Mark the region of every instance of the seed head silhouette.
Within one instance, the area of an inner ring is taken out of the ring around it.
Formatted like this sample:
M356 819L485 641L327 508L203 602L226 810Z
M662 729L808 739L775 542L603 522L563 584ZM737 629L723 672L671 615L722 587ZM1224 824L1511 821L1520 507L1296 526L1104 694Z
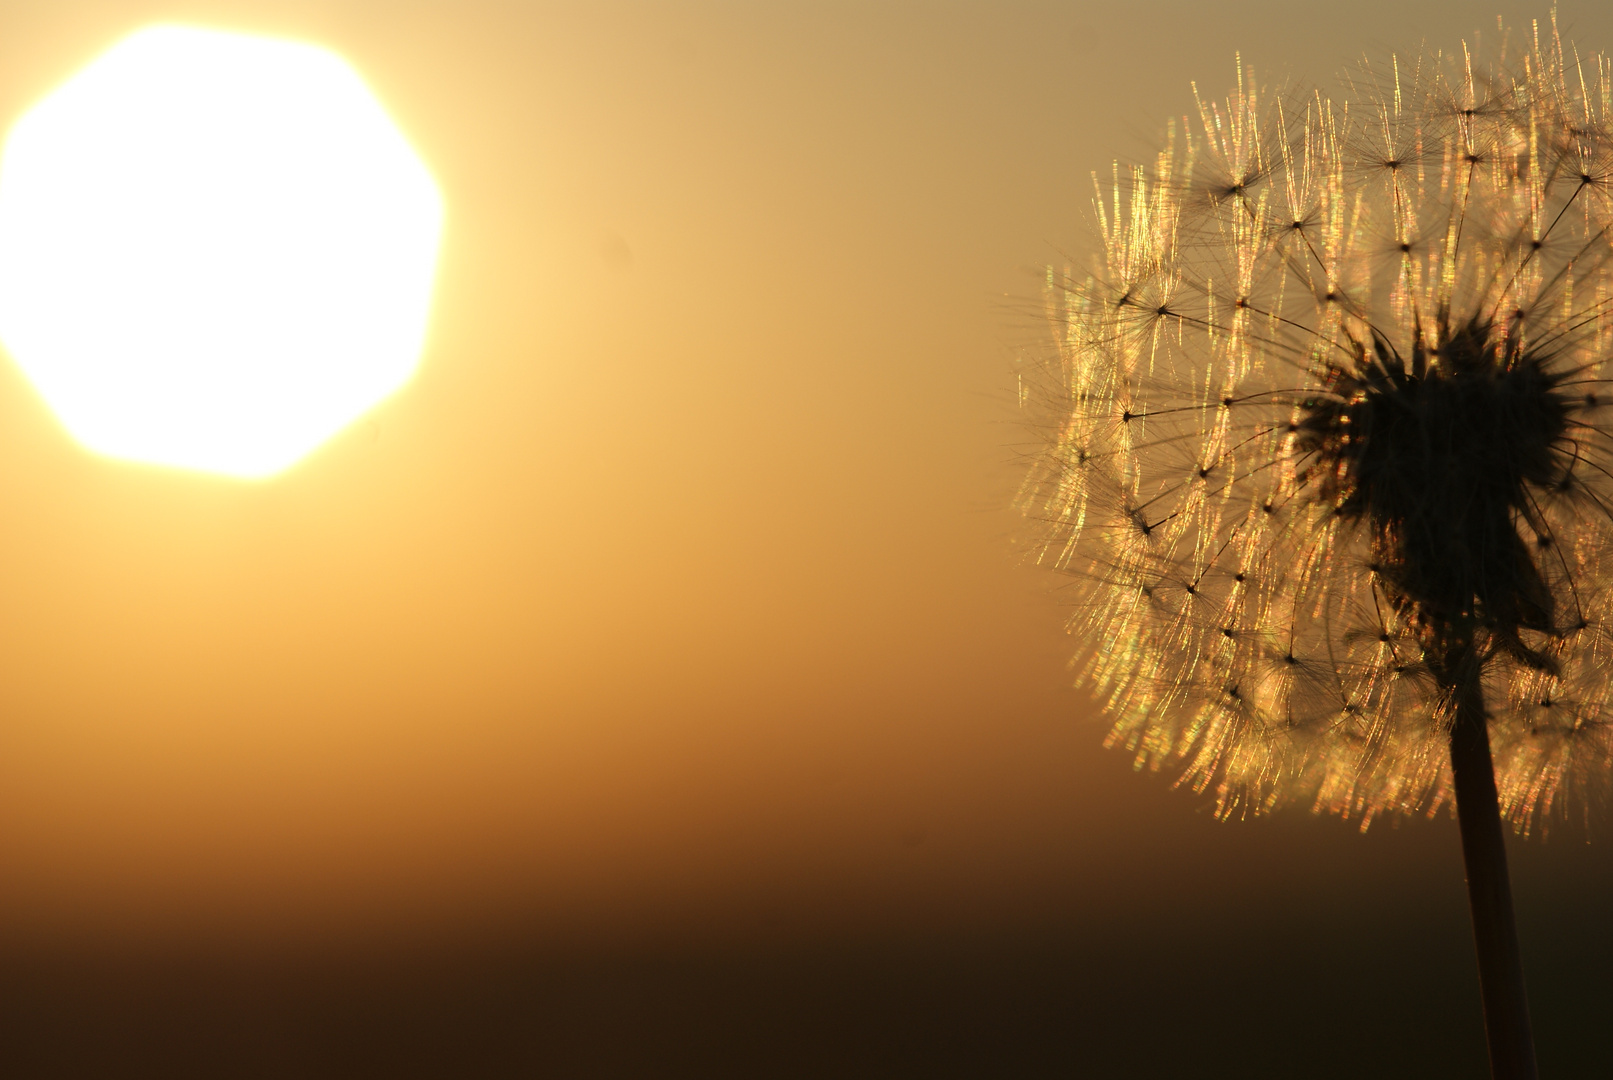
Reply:
M1537 30L1524 48L1427 54L1359 67L1340 97L1265 95L1242 65L1235 90L1171 127L1158 159L1098 184L1096 216L1102 251L1088 272L1049 272L1045 297L1057 349L1025 372L1024 402L1047 437L1021 497L1041 527L1035 558L1069 575L1080 592L1073 629L1096 647L1078 667L1114 720L1109 739L1152 768L1171 766L1229 817L1296 804L1370 823L1379 814L1434 813L1454 802L1463 834L1495 1075L1534 1076L1501 835L1502 816L1523 833L1560 814L1587 815L1613 768L1613 397L1607 364L1613 341L1613 67Z

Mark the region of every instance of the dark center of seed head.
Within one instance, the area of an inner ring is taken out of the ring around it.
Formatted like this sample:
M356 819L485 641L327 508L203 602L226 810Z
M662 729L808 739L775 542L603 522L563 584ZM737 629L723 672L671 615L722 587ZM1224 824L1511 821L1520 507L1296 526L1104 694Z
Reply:
M1356 369L1334 371L1328 393L1303 405L1297 448L1315 459L1313 496L1369 530L1374 570L1397 608L1436 650L1470 630L1474 620L1490 627L1507 649L1527 654L1517 631L1551 629L1554 599L1535 561L1538 551L1522 540L1517 522L1533 518L1538 499L1530 493L1560 487L1572 465L1561 449L1568 428L1570 403L1543 357L1518 351L1516 339L1491 334L1488 326L1476 321L1455 328L1443 327L1438 349L1418 347L1408 364L1383 345L1361 350Z

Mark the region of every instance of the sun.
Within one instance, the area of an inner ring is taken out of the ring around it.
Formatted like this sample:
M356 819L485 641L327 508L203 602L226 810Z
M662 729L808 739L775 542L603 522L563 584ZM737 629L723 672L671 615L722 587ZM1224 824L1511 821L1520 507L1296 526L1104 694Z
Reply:
M156 26L123 39L25 113L10 130L0 162L0 341L72 435L88 449L111 457L248 478L268 477L290 466L410 379L423 348L443 213L441 196L431 175L362 78L337 54L306 43L184 26Z

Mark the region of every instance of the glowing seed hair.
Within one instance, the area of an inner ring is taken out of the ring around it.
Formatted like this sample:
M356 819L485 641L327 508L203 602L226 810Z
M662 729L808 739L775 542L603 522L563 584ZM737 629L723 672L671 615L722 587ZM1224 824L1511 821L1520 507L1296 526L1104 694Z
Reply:
M1584 812L1613 767L1613 338L1613 68L1537 33L1527 47L1481 61L1466 49L1362 67L1339 98L1265 96L1247 71L1224 101L1200 100L1196 117L1173 126L1158 160L1099 185L1096 216L1103 249L1090 272L1049 272L1046 299L1058 347L1048 362L1026 369L1026 404L1048 436L1022 497L1041 524L1036 559L1070 575L1082 593L1072 629L1092 647L1079 669L1114 719L1109 741L1215 795L1224 816L1296 804L1369 822L1380 813L1434 812L1452 800L1451 735L1462 694L1482 695L1502 814L1523 831L1555 811Z

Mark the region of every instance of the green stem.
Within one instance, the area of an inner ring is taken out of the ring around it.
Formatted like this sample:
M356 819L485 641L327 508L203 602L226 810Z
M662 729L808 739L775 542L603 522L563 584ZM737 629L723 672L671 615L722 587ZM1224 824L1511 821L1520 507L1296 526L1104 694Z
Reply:
M1449 686L1455 696L1456 714L1450 737L1450 750L1458 817L1475 940L1492 1077L1496 1080L1536 1080L1538 1075L1506 861L1505 846L1477 659L1469 648L1452 668Z

